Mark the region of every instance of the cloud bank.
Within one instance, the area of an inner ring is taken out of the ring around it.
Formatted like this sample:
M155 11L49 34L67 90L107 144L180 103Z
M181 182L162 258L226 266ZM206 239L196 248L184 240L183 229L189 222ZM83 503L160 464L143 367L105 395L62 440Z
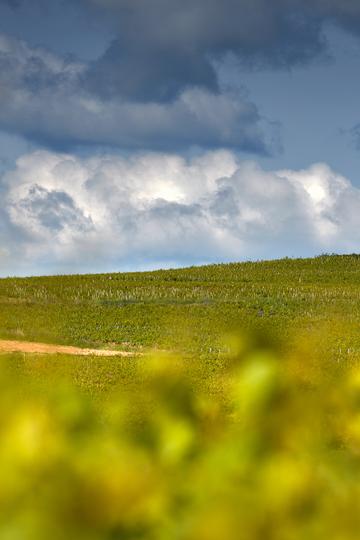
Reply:
M360 220L360 191L345 178L335 173L326 164L316 164L306 170L263 171L255 162L240 161L230 151L216 151L188 160L176 155L160 153L141 153L125 159L114 155L97 156L87 159L68 154L40 151L20 157L14 170L3 174L0 184L0 194L3 202L0 212L0 256L1 274L49 272L98 271L178 265L216 261L252 259L291 255L309 255L332 251L354 251L358 248Z
M326 24L333 24L360 36L360 6L358 0L198 0L180 2L176 0L82 0L82 5L97 7L100 13L108 15L108 24L116 36L103 55L94 62L88 76L88 82L94 91L104 96L118 94L142 101L165 101L174 99L181 91L190 86L201 87L215 93L220 91L219 82L212 60L219 60L231 52L242 66L253 68L289 69L300 66L327 55L327 42L324 31Z
M141 103L112 98L104 100L89 93L82 83L88 68L86 64L62 58L40 48L31 48L25 43L0 35L0 127L11 133L19 133L42 144L68 149L72 146L86 144L121 147L127 149L185 149L193 145L209 148L220 146L235 147L244 151L263 154L268 153L272 139L276 134L276 129L261 118L255 105L242 95L228 91L218 95L196 87L186 89L171 103Z
M277 134L273 124L262 117L257 107L245 93L237 91L246 74L246 69L292 69L328 55L326 28L330 23L355 35L360 36L360 6L357 0L198 0L180 2L176 0L52 0L51 5L45 0L0 0L0 30L19 36L26 30L28 44L0 34L0 129L56 150L76 151L79 145L182 152L193 146L208 149L223 147L260 155L276 153ZM229 90L221 79L219 66L223 66L228 54L236 61L232 64L237 76L237 90ZM104 45L82 62L76 59L86 42L91 50L89 35ZM59 27L71 29L66 39L59 32ZM64 56L64 45L68 41L70 56Z

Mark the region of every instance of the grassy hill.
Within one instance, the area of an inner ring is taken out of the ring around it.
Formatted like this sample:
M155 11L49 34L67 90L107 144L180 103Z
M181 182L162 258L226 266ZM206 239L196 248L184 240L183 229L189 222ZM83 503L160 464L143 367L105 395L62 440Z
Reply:
M324 342L329 354L346 358L357 354L360 349L360 255L322 256L311 259L285 259L274 261L215 265L149 272L0 279L0 337L95 347L107 346L126 349L155 348L175 350L198 356L215 356L224 350L224 334L240 329L269 327L283 339L291 338L293 331L317 338L317 332L327 326L332 326Z
M360 257L352 255L225 265L141 273L13 279L0 279L0 338L146 351L155 347L175 352L113 357L27 354L0 354L0 538L107 540L117 539L150 540L284 539L355 540L359 537L360 422Z

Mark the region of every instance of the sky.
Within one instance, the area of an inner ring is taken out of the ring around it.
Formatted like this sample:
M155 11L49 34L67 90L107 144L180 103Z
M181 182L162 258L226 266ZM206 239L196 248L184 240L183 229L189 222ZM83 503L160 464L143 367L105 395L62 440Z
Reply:
M324 253L358 253L360 241L360 2L354 0L132 0L0 0L0 276L141 270L221 262L312 256Z

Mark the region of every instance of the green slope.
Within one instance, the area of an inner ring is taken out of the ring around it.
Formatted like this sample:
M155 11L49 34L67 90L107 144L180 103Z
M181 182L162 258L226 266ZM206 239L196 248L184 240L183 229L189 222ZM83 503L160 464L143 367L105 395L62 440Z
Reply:
M311 259L286 259L274 261L214 265L152 272L0 279L0 337L89 346L110 346L129 349L144 347L154 347L185 351L198 356L215 356L224 349L224 335L233 329L270 326L282 338L289 339L294 329L315 340L327 342L318 344L331 350L331 356L342 357L356 356L360 346L360 257L356 255L342 256L323 256ZM324 339L319 337L319 331L330 325L330 330Z
M291 540L355 540L359 537L360 427L360 271L360 257L323 256L315 259L222 265L147 273L0 280L0 337L129 348L157 347L178 350L183 354L108 358L56 355L0 354L0 495L0 538L111 540L117 538L145 540L176 538L180 540L254 539ZM242 333L245 329L269 329L269 333L246 333L227 344L226 333ZM221 354L229 347L230 355Z

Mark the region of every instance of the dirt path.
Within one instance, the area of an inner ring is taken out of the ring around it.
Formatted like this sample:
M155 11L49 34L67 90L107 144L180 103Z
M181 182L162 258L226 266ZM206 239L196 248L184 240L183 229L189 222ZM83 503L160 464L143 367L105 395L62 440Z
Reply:
M132 352L111 350L87 349L77 347L69 346L56 345L23 341L1 340L0 338L0 353L22 352L23 353L54 354L60 354L77 355L88 356L92 355L99 356L133 356L137 354Z

